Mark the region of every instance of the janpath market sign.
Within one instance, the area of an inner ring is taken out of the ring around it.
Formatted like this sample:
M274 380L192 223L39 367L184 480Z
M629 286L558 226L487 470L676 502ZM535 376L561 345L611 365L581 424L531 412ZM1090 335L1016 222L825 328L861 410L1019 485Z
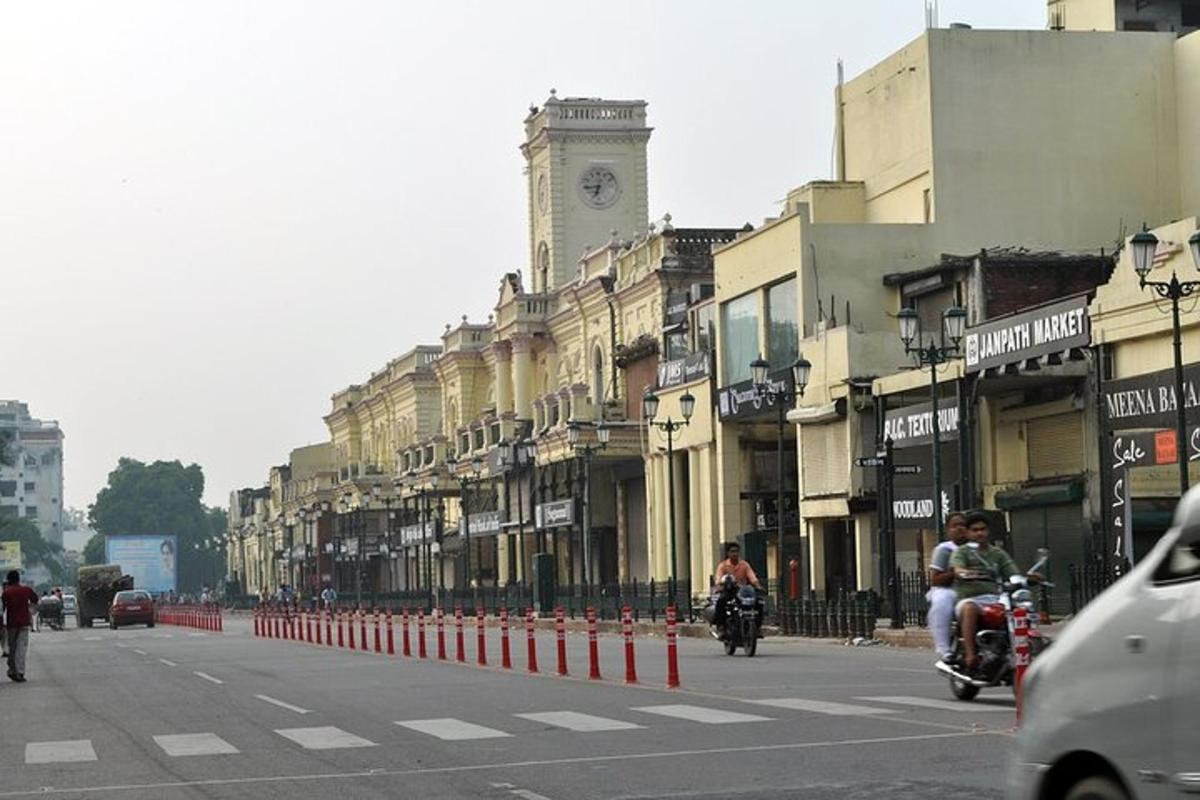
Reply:
M967 372L976 372L1078 347L1087 347L1091 341L1090 319L1087 312L1088 300L1086 296L1080 296L989 321L968 330L964 338L964 349Z

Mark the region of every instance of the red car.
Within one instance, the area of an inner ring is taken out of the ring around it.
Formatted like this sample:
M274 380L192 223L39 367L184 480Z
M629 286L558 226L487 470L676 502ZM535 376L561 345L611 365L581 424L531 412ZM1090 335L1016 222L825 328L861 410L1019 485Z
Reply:
M132 624L144 624L148 627L154 627L155 621L155 614L153 601L148 592L135 590L117 592L110 609L110 627L114 630L121 626Z

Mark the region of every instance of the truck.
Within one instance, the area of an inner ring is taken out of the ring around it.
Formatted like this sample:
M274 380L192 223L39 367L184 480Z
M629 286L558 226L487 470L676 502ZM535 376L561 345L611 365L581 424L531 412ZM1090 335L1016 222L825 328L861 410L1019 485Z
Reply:
M93 621L102 617L108 623L112 600L117 592L135 588L132 576L124 575L120 566L112 564L81 566L78 571L77 588L77 622L79 627L92 627Z

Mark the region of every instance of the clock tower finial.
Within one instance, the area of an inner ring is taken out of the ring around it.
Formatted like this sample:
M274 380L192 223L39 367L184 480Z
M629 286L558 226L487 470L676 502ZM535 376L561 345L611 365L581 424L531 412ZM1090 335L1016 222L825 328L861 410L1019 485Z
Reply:
M576 255L587 242L605 241L613 229L628 236L648 226L648 203L646 146L652 129L646 126L646 101L567 97L559 98L554 88L541 109L532 108L525 120L525 141L520 148L527 161L531 273L534 292L550 292L575 278Z

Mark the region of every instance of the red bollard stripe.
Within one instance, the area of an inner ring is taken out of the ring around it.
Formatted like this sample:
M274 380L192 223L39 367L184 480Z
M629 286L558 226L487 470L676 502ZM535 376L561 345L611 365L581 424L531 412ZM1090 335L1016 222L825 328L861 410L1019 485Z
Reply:
M667 657L668 661L667 688L678 688L680 685L677 648L677 624L675 607L672 605L667 607Z
M586 610L588 630L589 664L589 680L601 680L601 675L599 666L598 647L598 641L596 612L594 608L590 607Z
M529 673L538 673L536 641L535 636L535 615L533 609L529 608L527 612L526 620L527 642L527 668Z
M509 635L509 618L507 608L503 608L500 613L501 641L501 656L502 660L501 665L504 669L512 669Z
M456 607L455 611L456 641L456 661L460 663L465 663L464 623L463 613L461 607Z
M637 677L635 663L632 616L630 607L625 605L622 612L622 623L624 643L626 673L625 678L626 683L637 683Z
M555 628L557 652L557 675L564 676L568 675L568 669L566 653L565 619L562 607L556 607L555 612Z
M485 622L483 609L481 607L476 609L477 643L477 664L483 666L487 666Z

